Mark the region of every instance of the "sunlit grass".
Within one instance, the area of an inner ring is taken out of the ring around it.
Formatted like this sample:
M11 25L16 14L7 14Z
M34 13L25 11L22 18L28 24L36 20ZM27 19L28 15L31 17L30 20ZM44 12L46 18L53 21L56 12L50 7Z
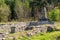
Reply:
M35 35L29 38L27 36L28 39L27 39L25 38L25 40L29 40L30 39L31 40L56 40L57 37L60 36L60 31L55 32L57 31L49 33L47 33L42 35L40 34ZM24 37L23 36L22 40L24 38Z
M55 31L53 32L43 33L43 35L41 35L41 33L34 35L29 37L25 35L26 36L21 37L20 34L22 33L18 32L13 34L8 35L11 36L5 40L9 40L7 39L11 40L13 40L9 38L14 36L16 39L17 40L57 40L57 37L60 36L60 31ZM25 34L24 32L23 34Z

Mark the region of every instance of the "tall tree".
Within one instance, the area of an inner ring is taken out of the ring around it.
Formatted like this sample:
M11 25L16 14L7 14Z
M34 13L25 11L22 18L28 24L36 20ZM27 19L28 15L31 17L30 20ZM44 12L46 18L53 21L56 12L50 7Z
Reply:
M10 6L10 9L11 13L9 17L9 21L14 20L18 19L17 18L16 14L14 10L15 4L15 0L5 0L5 3Z

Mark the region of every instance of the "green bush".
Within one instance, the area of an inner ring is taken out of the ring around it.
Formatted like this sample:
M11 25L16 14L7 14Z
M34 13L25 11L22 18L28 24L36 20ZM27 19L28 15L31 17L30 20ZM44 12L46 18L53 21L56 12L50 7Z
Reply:
M58 21L59 19L59 11L58 7L56 7L51 11L49 13L49 19L53 21Z

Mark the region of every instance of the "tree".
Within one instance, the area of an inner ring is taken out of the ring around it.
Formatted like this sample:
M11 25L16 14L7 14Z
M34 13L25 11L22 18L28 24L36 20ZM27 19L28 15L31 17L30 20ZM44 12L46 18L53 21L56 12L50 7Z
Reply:
M15 0L5 0L5 3L10 6L10 9L11 13L9 17L9 21L16 20L17 18L17 16L14 9L15 5Z
M34 0L30 2L31 9L31 13L32 17L34 17L35 20L36 16L36 14L38 14L40 15L37 15L39 19L41 15L40 14L44 14L42 12L42 10L45 10L43 8L45 7L46 9L46 6L47 4L45 0ZM36 11L35 12L35 10L36 10Z
M25 18L26 16L28 18L29 7L29 3L28 0L23 1L19 0L16 0L15 3L15 8L14 8L16 15L17 13L18 20L21 20Z
M0 5L1 3L0 8L0 22L4 21L4 22L8 21L8 17L10 13L10 11L9 6L6 5L4 0L0 0Z

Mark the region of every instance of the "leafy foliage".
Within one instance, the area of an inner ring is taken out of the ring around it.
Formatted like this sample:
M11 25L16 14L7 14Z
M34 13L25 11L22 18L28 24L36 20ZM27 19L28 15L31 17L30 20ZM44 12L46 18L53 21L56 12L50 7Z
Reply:
M41 17L40 15L41 15L41 10L43 10L44 5L47 8L46 10L50 10L50 8L49 7L51 7L51 9L53 9L54 11L50 12L50 14L49 15L52 15L49 17L50 18L50 20L57 21L57 20L60 20L59 18L57 18L58 15L56 15L57 13L55 13L57 10L55 10L56 8L55 7L57 6L58 7L60 6L58 5L60 2L59 0L0 0L0 10L2 10L3 13L3 10L7 12L4 12L4 13L8 12L9 15L9 18L5 18L8 19L8 20L6 20L7 21L9 20L9 21L12 21L12 20L18 20L18 21L25 20L26 19L27 20L27 19L32 19L35 20L36 19L36 20ZM3 21L3 19L1 15L1 18L0 19ZM2 15L6 15L7 16L6 14L2 14ZM54 7L55 9L53 9ZM60 15L60 13L59 14ZM53 6L53 7L52 7ZM55 12L54 12L55 11ZM59 16L60 17L60 16ZM4 20L5 20L5 19Z
M49 18L53 21L58 21L59 19L59 9L57 7L55 8L50 12L49 13Z
M18 20L22 20L24 18L28 16L29 8L29 2L27 1L21 2L21 0L16 0L15 3L15 13L17 14L18 18Z
M8 7L4 2L4 0L0 0L1 5L0 6L0 22L3 21L8 21L8 17L10 13L9 5Z

